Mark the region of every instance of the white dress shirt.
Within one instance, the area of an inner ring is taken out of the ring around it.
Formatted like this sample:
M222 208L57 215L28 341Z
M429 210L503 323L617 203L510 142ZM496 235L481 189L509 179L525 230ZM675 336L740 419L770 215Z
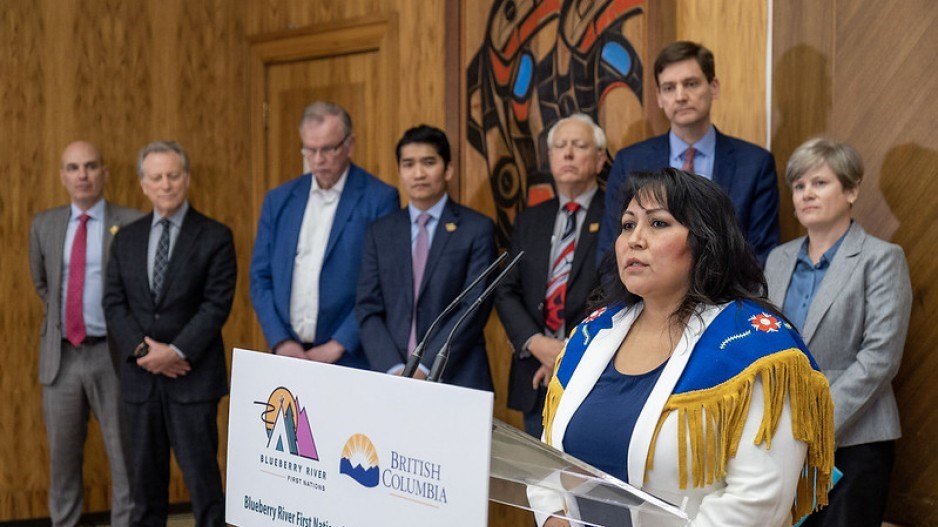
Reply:
M300 340L305 343L315 342L319 303L319 282L326 248L341 194L348 175L348 167L345 171L334 186L328 189L321 188L315 177L312 177L311 188L300 231L294 264L290 304L290 323Z

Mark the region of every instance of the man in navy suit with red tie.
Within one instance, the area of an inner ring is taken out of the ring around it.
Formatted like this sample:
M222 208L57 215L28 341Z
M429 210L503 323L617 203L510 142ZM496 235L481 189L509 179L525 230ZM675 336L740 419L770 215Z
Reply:
M447 184L454 175L449 143L443 131L425 124L407 130L397 145L398 168L401 182L409 198L408 206L373 223L365 234L361 271L358 285L356 310L364 352L373 370L399 375L416 344L422 340L433 321L495 259L494 224L489 218L457 203L447 194ZM483 332L491 309L490 300L468 318L454 335L446 368L441 377L442 382L491 391L492 385ZM486 285L484 280L443 323L429 340L416 376L425 377L454 325L466 308L479 297Z
M763 148L723 134L713 126L710 114L712 102L720 96L720 84L715 75L715 61L711 50L693 42L679 41L668 45L657 57L654 67L657 103L670 121L670 132L622 149L617 154L607 180L604 216L600 236L597 259L601 260L613 244L620 231L623 206L620 194L622 186L630 173L657 170L668 167L679 168L713 180L727 193L734 205L738 221L746 239L762 263L779 241L778 205L779 195L774 156Z

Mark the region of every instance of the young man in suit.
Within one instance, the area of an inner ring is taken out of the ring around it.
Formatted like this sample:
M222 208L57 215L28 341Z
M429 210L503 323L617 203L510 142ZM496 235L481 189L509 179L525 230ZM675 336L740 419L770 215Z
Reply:
M109 353L104 312L101 303L104 292L104 275L113 236L120 228L141 216L141 212L107 202L103 197L108 171L97 148L87 141L76 141L67 146L62 155L60 178L70 198L70 204L50 209L36 215L31 226L29 256L31 274L37 292L43 303L45 316L40 333L39 380L43 387L43 409L50 455L49 511L52 525L72 527L78 524L83 502L82 463L89 411L93 411L100 425L110 466L112 490L111 526L130 525L131 499L120 417L119 384L115 363Z
M447 185L454 173L449 142L442 130L424 125L406 130L396 149L400 180L409 198L408 206L373 223L366 233L358 288L356 309L364 351L373 370L395 374L401 374L408 357L434 320L495 258L494 225L490 219L453 201L447 194ZM446 368L441 378L446 383L491 391L493 387L486 352L483 330L491 309L491 302L485 302L460 328L455 334ZM449 317L428 342L417 376L425 377L459 316L482 293L487 283L483 281Z
M668 45L658 56L654 65L657 102L671 123L669 132L622 149L617 154L607 180L605 204L606 212L602 224L597 260L601 261L619 233L623 206L620 189L630 173L656 170L670 166L701 175L714 181L724 189L733 202L739 223L746 238L760 260L764 263L769 251L777 245L779 240L778 211L779 192L774 157L765 149L739 139L722 134L713 126L710 115L712 103L720 95L720 84L715 75L714 55L706 48L693 42L679 41Z
M268 192L261 210L250 270L250 296L265 337L272 351L279 355L368 369L368 364L361 349L354 310L364 231L371 222L400 208L398 191L350 162L355 142L351 119L344 109L332 103L316 102L306 108L299 127L303 155L311 171Z
M606 139L603 130L584 114L575 114L555 122L548 134L549 165L557 191L557 198L527 209L518 215L513 227L510 251L512 256L523 250L527 254L496 291L496 308L514 350L510 373L508 407L523 412L525 431L539 438L542 431L542 412L547 383L550 379L555 360L562 349L568 332L585 317L590 293L598 284L595 256L599 225L603 215L603 192L598 188L597 179L605 160Z
M191 497L196 526L224 526L224 498L217 459L218 437L216 418L219 399L228 392L225 352L221 331L231 309L236 282L236 256L230 228L197 212L186 200L190 180L188 156L177 143L158 141L147 145L138 155L138 171L143 192L153 204L152 213L122 229L114 239L108 270L104 305L109 328L122 361L121 386L130 433L134 504L133 525L166 525L171 449L175 454Z

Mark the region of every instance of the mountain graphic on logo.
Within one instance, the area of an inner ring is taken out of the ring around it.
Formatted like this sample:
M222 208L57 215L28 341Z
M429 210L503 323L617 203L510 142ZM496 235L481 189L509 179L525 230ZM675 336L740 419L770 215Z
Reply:
M362 434L356 434L350 437L343 448L339 468L339 472L348 476L365 487L372 488L378 486L380 469L377 453L374 446L368 437Z
M318 461L318 454L308 418L306 409L301 406L298 399L285 387L278 387L271 394L267 402L255 402L266 407L260 416L267 429L268 441L267 448L291 454Z

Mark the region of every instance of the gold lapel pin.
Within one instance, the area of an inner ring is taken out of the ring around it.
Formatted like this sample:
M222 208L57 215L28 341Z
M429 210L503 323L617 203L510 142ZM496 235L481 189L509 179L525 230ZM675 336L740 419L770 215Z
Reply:
M450 222L445 224L445 228L447 232L453 232L457 229L457 225L454 223Z
M112 225L109 230L109 231L112 236L117 234L116 233L119 231L119 226L117 225Z
M599 223L590 223L589 226L589 232L591 233L595 233L599 231Z

